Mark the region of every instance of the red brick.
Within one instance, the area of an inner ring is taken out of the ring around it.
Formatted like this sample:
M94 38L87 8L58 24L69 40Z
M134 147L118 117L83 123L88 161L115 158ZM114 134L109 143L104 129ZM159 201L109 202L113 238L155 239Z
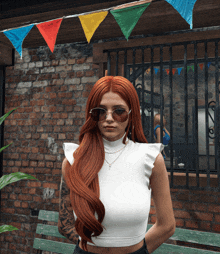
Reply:
M195 215L198 220L205 221L212 221L213 217L213 214L209 213L194 212Z
M214 224L212 227L212 231L216 232L220 232L220 224Z
M86 71L86 75L85 76L87 77L91 77L95 75L94 71Z
M198 229L198 223L193 221L185 221L185 226L188 228L194 228Z
M58 190L59 189L58 184L50 183L43 183L43 187L42 185L43 188L48 188Z
M190 218L191 217L189 213L189 212L178 210L174 210L175 219L176 217L179 218Z
M76 63L77 61L77 64L81 64L85 63L86 58L84 57L85 58L77 59Z

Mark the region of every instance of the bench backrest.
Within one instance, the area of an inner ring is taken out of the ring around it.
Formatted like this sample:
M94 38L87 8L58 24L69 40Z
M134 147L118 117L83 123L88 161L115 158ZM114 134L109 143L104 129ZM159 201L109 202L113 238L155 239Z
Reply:
M65 243L58 241L50 240L39 238L35 238L33 248L41 250L49 251L64 254L70 254L74 252L75 246L74 244ZM58 228L57 226L42 224L37 224L36 234L43 235L43 237L49 236L54 237L65 239L65 237L59 233ZM54 222L58 223L59 212L52 211L40 210L39 212L38 219L43 221L44 222Z
M204 232L179 228L176 228L174 235L169 239L174 240L182 241L184 242L200 244L210 246L220 247L220 234L207 232ZM74 244L65 243L57 241L55 241L39 238L35 238L33 248L41 250L49 251L64 254L70 254L74 252L75 246ZM212 251L186 247L177 245L167 244L163 243L153 254L178 253L184 253L188 254L192 253L214 254L220 253ZM42 224L37 224L36 234L43 235L43 237L48 236L55 237L63 239L65 237L59 233L57 226ZM40 210L38 217L38 219L44 222L53 222L58 223L59 212ZM148 223L147 230L154 226Z

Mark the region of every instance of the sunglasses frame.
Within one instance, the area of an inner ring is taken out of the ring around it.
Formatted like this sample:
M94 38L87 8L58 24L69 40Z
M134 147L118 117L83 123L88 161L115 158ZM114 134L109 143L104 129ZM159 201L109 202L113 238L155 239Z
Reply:
M101 122L106 120L107 114L107 110L104 108L97 107L92 109L91 109L89 113L92 114L92 110L95 109L101 109L106 111L106 115L104 120L101 121L100 122ZM113 116L113 112L118 109L121 109L119 108L116 109L110 112L112 114L112 118L116 121L118 120L115 120ZM132 110L131 110L128 112L125 110L128 114L129 117L129 115ZM94 121L95 121L93 118L91 117ZM97 121L95 122L98 122L100 121ZM127 119L124 121L125 122Z

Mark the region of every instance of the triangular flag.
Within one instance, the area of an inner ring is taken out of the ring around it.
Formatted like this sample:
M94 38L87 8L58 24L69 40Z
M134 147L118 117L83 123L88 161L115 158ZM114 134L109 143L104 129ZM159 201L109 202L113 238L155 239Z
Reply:
M166 69L167 75L169 75L170 70L168 69Z
M176 68L173 68L172 71L173 76L174 75L176 71Z
M155 73L156 75L159 70L159 68L154 68Z
M201 64L199 64L200 69L202 70L204 65L202 62Z
M194 73L194 65L193 65L191 66L190 66Z
M148 75L151 69L149 67L146 71L146 72Z
M79 16L80 21L84 31L86 38L89 44L94 33L103 20L104 20L108 13L108 11L103 11L105 12L98 12L86 15L83 15Z
M22 59L22 45L25 38L30 31L34 25L34 24L27 26L10 30L3 32L11 42L19 54Z
M61 23L63 19L58 19L54 20L38 24L39 25L36 25L38 29L42 35L51 51L53 54L55 44L56 42L57 36Z
M191 67L192 66L187 66L187 73L188 73Z
M177 67L178 73L179 76L181 72L183 68L183 67L179 67L178 69Z
M166 0L167 2L173 6L186 21L190 26L191 30L193 26L193 20L192 15L193 17L193 12L194 4L195 4L197 0Z
M110 10L111 13L114 17L116 21L120 27L122 32L127 40L138 21L141 16L145 10L150 4L151 3L144 3L146 4L142 4L125 8L123 9Z
M208 68L210 67L211 63L212 62L208 62L207 64Z

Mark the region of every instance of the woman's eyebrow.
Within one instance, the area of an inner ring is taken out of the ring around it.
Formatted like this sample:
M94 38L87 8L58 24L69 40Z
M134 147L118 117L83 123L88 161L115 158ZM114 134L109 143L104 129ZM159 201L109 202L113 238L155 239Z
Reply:
M115 105L112 107L126 107L123 105ZM104 105L100 105L102 104L98 105L101 107L105 107L106 109L106 106Z

